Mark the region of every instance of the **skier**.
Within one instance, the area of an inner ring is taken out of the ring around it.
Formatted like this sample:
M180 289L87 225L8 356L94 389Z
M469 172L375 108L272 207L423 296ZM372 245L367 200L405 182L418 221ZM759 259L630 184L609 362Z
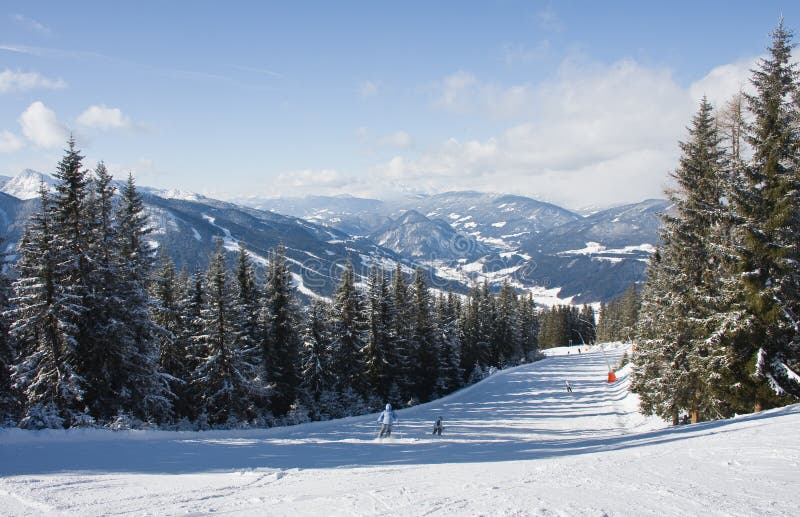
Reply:
M565 382L566 388L568 393L572 393L573 390L572 389L570 384L568 380L565 380Z
M387 403L384 411L380 415L377 422L381 424L381 428L379 438L383 438L384 436L389 437L391 434L392 425L398 421L390 403Z
M443 429L443 425L442 418L440 415L435 422L434 425L432 434L441 436Z

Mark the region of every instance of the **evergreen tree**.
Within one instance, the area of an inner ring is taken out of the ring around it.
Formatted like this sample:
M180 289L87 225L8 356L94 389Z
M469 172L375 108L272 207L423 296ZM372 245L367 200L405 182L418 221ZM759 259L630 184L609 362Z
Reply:
M540 324L532 294L527 297L520 297L519 302L519 309L521 333L520 337L522 345L523 356L526 361L532 361L537 358L539 345L538 337L540 329Z
M362 349L365 344L365 331L366 323L363 319L363 303L360 294L355 285L353 267L349 262L344 270L338 287L334 294L333 305L331 313L332 355L334 376L337 380L337 390L345 403L349 405L356 405L366 394Z
M52 213L46 187L43 183L40 187L40 211L33 215L18 248L19 256L16 267L19 276L13 284L12 310L7 313L12 321L10 331L20 350L20 359L13 372L14 387L23 395L21 427L32 428L71 426L79 420L82 408L84 382L76 368L77 344L74 338L75 330L73 318L65 318L65 314L73 315L66 309L70 302L62 294L57 280L61 263L59 250L54 243Z
M258 412L254 402L262 393L257 364L254 360L254 350L241 347L235 308L235 296L226 268L222 241L218 239L215 251L210 260L204 288L205 302L200 315L200 325L203 333L193 337L201 353L199 364L191 380L200 400L200 414L213 426L236 426L257 416Z
M448 293L447 298L440 294L436 306L436 320L437 348L439 352L438 363L438 378L436 386L436 396L442 396L456 390L463 385L463 371L460 366L461 360L461 344L458 326L458 318L459 310L457 299L452 293Z
M521 339L521 324L518 312L518 302L516 294L508 281L504 281L497 298L497 315L494 330L493 356L492 361L495 366L508 366L518 363L524 356Z
M119 388L122 409L141 419L164 421L172 416L171 399L175 396L169 391L168 377L159 371L159 339L164 333L164 329L155 324L150 317L151 309L151 300L147 289L154 265L154 254L145 237L152 231L148 225L142 199L136 188L133 178L131 174L121 191L120 205L117 213L120 265L118 269L117 290L116 296L121 300L120 311L115 317L121 328L115 337L119 341L107 349L118 353L118 379L115 383Z
M752 374L737 380L748 384L750 393L742 396L738 402L744 406L751 401L756 410L792 402L800 396L800 384L797 380L800 364L800 273L797 266L800 258L800 155L798 148L800 135L796 65L792 63L792 33L784 28L782 21L774 33L768 56L760 61L751 78L756 93L745 97L753 118L746 139L753 151L752 161L743 169L743 178L733 197L733 205L739 219L736 229L743 294L742 306L746 314L731 341L734 358L741 372Z
M15 421L18 416L19 405L18 394L13 388L12 376L12 367L17 356L9 331L8 311L10 307L11 288L9 280L5 272L6 260L5 256L0 255L0 428ZM0 247L4 243L0 238Z
M473 370L479 369L483 358L479 342L480 325L479 320L479 304L480 294L477 286L473 286L467 299L466 303L462 309L459 324L461 346L462 344L461 362L460 367L464 374L464 381L467 381L473 377Z
M412 295L411 299L413 315L412 347L414 364L413 373L413 391L416 398L421 401L428 401L432 397L438 376L438 362L439 352L437 348L430 296L425 279L424 271L418 267L413 280Z
M238 254L236 274L236 285L237 289L236 300L236 310L242 326L240 330L243 344L249 348L257 345L263 338L263 331L259 321L259 317L261 309L261 300L262 296L257 286L254 267L245 246L240 242Z
M277 416L285 415L297 398L297 391L300 381L298 369L301 340L298 330L300 319L297 311L292 280L286 261L284 246L279 246L276 252L271 254L267 277L264 306L269 318L265 331L269 350L270 366L268 378L273 387L271 402L273 413Z
M327 315L329 308L321 300L314 300L310 307L303 334L303 347L301 353L301 393L304 398L303 403L311 412L311 418L316 420L331 416L327 408L322 405L323 401L331 399L330 395L333 391L333 378L331 348L332 337L327 322Z
M177 418L192 418L194 414L191 406L192 402L189 392L189 381L193 366L190 359L190 344L184 333L181 303L185 296L182 292L186 285L182 285L176 274L174 264L168 255L162 253L160 266L151 285L151 293L153 302L151 306L153 322L163 329L159 336L159 369L167 376L170 390L174 395L174 413Z
M669 310L651 302L646 307L655 314L641 315L654 327L650 333L655 333L653 346L658 350L668 349L671 357L669 370L664 373L670 380L660 385L676 399L671 405L692 413L694 421L713 416L718 410L708 403L712 400L705 360L709 355L707 340L711 330L703 321L713 319L721 308L708 306L708 302L713 299L720 272L711 243L711 230L722 223L724 210L723 202L724 196L723 186L727 162L710 105L704 98L690 128L688 141L680 144L683 152L678 169L673 173L678 188L671 193L674 215L663 215L664 225L661 232L662 254L654 266L663 269L653 273L658 282L651 285L650 300L663 300L669 295ZM652 355L644 353L635 360L637 367L642 372L649 368L641 362ZM664 294L652 292L656 289L666 290ZM648 346L649 341L645 339L640 348ZM662 354L656 354L657 359L661 360Z
M394 308L392 332L394 343L395 370L397 390L397 395L403 401L409 400L413 395L413 365L414 361L411 338L413 326L409 288L402 270L400 263L398 263L393 276L391 296Z
M581 308L578 320L576 333L578 334L579 342L582 344L593 344L596 339L596 321L594 309L591 305L586 304Z
M374 265L370 272L368 287L367 313L368 331L366 345L364 349L364 361L366 368L366 376L370 391L377 394L381 400L387 400L396 374L395 360L393 352L391 331L394 323L392 319L394 308L389 291L388 281L385 273Z

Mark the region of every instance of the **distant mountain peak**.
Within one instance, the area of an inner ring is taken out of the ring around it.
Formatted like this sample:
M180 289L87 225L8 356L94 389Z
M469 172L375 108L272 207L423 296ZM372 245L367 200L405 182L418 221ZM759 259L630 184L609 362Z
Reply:
M48 188L52 188L57 181L49 175L30 169L24 169L18 174L7 181L0 189L3 192L22 200L33 199L39 197L40 184L44 181Z

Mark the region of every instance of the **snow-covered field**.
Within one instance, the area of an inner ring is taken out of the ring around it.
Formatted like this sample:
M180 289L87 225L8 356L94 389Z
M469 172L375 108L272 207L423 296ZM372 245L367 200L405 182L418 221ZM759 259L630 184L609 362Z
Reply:
M376 441L376 415L266 430L189 433L84 431L0 431L0 514L13 515L491 515L798 515L800 496L800 405L724 421L668 428L661 422L635 414L636 399L626 394L627 370L620 370L616 384L607 384L605 356L597 348L581 354L557 348L548 359L502 372L446 398L397 413L401 420L391 440ZM446 426L443 437L430 436L431 424L441 414ZM611 365L617 363L622 347L606 352ZM571 382L575 392L566 394L564 379Z

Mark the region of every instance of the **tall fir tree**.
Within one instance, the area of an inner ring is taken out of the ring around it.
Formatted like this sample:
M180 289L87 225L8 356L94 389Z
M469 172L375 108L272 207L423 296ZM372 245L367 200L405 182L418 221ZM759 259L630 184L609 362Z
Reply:
M334 295L331 313L332 351L333 368L337 383L337 390L345 404L355 406L366 394L366 388L362 350L365 344L366 323L363 318L364 314L362 297L355 284L354 274L352 265L348 262L342 273L340 283Z
M430 400L433 394L438 376L438 364L439 352L437 348L438 342L435 335L435 329L430 294L425 279L425 274L423 268L418 268L415 273L412 286L411 295L413 329L411 337L411 347L414 366L413 371L413 393L417 400L424 402Z
M270 365L268 379L273 387L271 402L272 412L277 416L285 415L297 398L300 381L299 366L301 339L298 329L300 318L295 300L293 283L286 260L284 246L278 246L277 250L271 254L267 274L264 307L268 315L268 323L265 330L269 353Z
M0 428L17 421L19 410L19 394L13 387L12 376L12 367L17 357L16 348L9 332L9 316L8 312L10 308L11 288L10 282L6 273L7 260L5 254L0 254ZM0 247L4 243L0 238Z
M205 301L200 317L201 335L193 336L201 354L198 366L192 377L193 386L199 396L201 418L205 419L211 426L237 426L258 416L257 399L262 395L258 377L258 367L255 358L255 350L241 347L235 308L235 295L225 263L225 255L221 239L218 239L215 251L210 260L204 286Z
M192 370L190 355L190 345L184 333L181 303L185 296L183 291L186 287L178 278L173 261L166 253L162 253L159 266L151 285L151 294L153 302L151 305L152 321L162 329L158 336L159 352L159 368L167 377L170 390L174 395L173 407L176 418L190 418L194 415L191 407L192 401L189 392L189 381Z
M381 400L387 400L394 384L396 371L396 360L393 353L392 340L392 332L394 308L389 290L388 281L384 272L374 265L370 272L367 295L367 311L368 333L363 355L366 369L366 376L370 391L377 394Z
M334 382L332 366L331 345L332 338L328 324L328 316L329 308L322 300L314 300L308 310L303 335L303 347L301 353L301 393L304 399L303 403L310 411L310 417L315 420L331 416L324 402L331 400Z
M437 300L435 314L436 323L435 328L437 342L437 349L439 353L438 362L438 377L435 389L436 396L442 396L459 388L463 385L463 372L461 368L461 348L460 333L458 327L458 320L459 308L456 297L451 292L445 297L441 293Z
M164 421L172 417L172 406L171 401L174 396L169 389L168 377L159 370L159 339L166 331L151 320L151 299L148 292L148 285L154 265L154 253L146 237L152 231L148 224L142 198L136 188L133 176L129 174L127 181L120 191L120 204L117 212L120 265L118 269L117 296L122 302L122 310L116 317L122 328L116 348L120 353L119 374L119 396L122 400L122 409L141 419Z
M738 238L739 270L744 296L742 304L748 317L742 319L733 341L732 349L741 374L739 381L749 385L749 394L743 394L739 401L743 405L751 405L757 410L796 401L800 394L800 274L797 265L800 261L800 153L798 149L800 135L798 103L797 70L792 60L792 33L784 28L782 21L773 33L768 55L760 61L750 80L756 92L745 97L753 119L748 128L747 141L753 152L753 157L743 169L743 178L733 196L734 209L740 218L734 230Z
M16 268L19 277L13 283L12 309L8 313L11 323L10 333L17 343L20 355L12 376L14 385L23 398L20 426L27 428L68 427L79 421L83 406L84 381L77 372L77 344L74 338L74 319L64 317L65 313L69 314L57 280L61 263L61 254L54 244L52 213L46 185L40 184L40 211L33 215L19 244Z
M704 97L688 131L690 137L680 145L683 152L679 166L673 174L677 186L670 196L673 206L672 213L661 216L664 222L661 232L661 259L652 263L654 267L660 267L664 271L652 272L655 281L650 289L651 300L669 298L669 311L651 303L646 307L654 313L641 316L648 321L648 332L656 334L652 346L658 350L669 349L671 357L669 367L664 371L670 382L662 382L660 386L677 399L671 405L690 413L694 421L715 416L719 409L714 407L706 360L710 353L707 341L712 330L710 322L716 319L720 307L709 306L709 301L714 300L720 271L715 253L711 246L712 229L724 223L724 180L727 167L727 157L722 145L710 103ZM662 360L663 354L641 353L635 361L634 376L653 369L641 363L652 357ZM634 382L634 387L653 387L645 380ZM649 347L650 341L645 339L639 348ZM654 293L654 289L664 289L666 293Z
M395 371L395 382L397 386L397 395L401 400L395 403L407 401L412 397L413 385L413 352L411 343L412 327L412 320L409 288L400 263L398 263L392 278L391 298L394 308L393 322L391 331L394 343Z

